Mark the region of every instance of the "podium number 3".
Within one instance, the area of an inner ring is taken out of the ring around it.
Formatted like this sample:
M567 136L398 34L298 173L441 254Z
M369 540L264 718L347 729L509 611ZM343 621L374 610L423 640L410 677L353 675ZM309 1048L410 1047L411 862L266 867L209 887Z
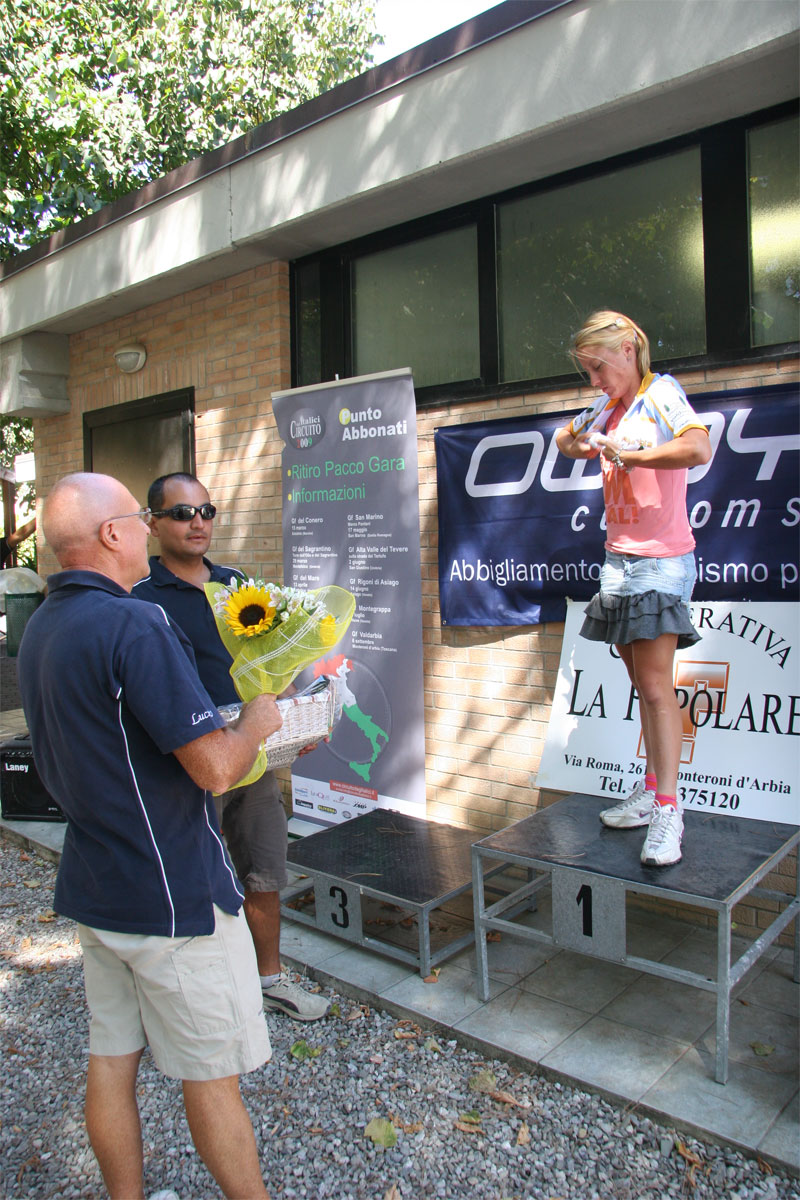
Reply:
M331 911L331 918L334 924L341 928L347 928L349 925L349 915L347 911L347 894L341 887L335 886L331 886L329 895L333 898L338 899L340 915L335 912Z
M582 932L584 937L592 937L592 890L589 885L583 884L579 890L576 897L576 904L582 907Z

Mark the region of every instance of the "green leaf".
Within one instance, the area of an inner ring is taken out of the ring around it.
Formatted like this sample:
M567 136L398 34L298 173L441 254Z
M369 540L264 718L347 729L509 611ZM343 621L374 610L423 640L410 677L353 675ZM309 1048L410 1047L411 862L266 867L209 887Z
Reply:
M468 1083L470 1090L481 1093L491 1093L497 1089L497 1079L493 1072L486 1069L482 1069L475 1074Z
M290 1049L290 1054L299 1061L304 1061L319 1056L323 1051L319 1048L311 1048L306 1041L302 1039L294 1042Z
M374 1144L382 1146L386 1148L393 1148L397 1143L397 1134L392 1122L384 1118L372 1118L365 1128L365 1135L372 1140Z
M459 1114L459 1120L466 1124L475 1125L480 1125L481 1119L481 1115L475 1110L469 1110Z

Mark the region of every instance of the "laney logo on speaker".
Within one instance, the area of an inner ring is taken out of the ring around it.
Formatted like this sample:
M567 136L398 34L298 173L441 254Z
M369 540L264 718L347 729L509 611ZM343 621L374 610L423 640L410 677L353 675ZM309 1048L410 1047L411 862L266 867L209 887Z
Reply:
M6 771L22 772L28 772L29 768L27 764L17 763L7 763L9 762L3 764Z

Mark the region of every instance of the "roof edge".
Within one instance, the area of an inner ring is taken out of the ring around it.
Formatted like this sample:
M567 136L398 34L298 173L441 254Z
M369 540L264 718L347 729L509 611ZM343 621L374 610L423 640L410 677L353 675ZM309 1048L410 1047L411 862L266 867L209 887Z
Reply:
M574 0L530 0L523 6L516 0L505 0L496 6L377 66L282 114L212 151L207 152L58 231L0 264L0 282L76 243L263 150L510 32L568 4Z

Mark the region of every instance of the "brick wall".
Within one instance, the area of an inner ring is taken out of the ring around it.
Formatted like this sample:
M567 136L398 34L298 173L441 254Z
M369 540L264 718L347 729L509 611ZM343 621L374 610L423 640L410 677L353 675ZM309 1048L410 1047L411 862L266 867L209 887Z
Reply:
M73 335L70 340L69 414L35 421L35 443L38 495L43 498L61 475L83 469L83 413L189 387L195 388L196 473L210 488L222 512L216 522L215 555L275 574L282 570L280 527L274 519L280 507L280 446L271 409L271 392L290 386L288 266L274 262ZM141 341L149 354L144 368L135 375L121 375L113 359L114 350L125 341ZM40 544L40 572L56 570L52 555Z
M222 511L216 522L214 556L277 577L282 573L280 448L270 404L270 393L290 386L288 268L274 262L90 329L71 338L70 414L36 421L36 455L40 496L45 496L57 477L83 467L82 412L190 386L196 389L196 470ZM429 817L475 828L478 836L504 827L559 797L536 788L536 777L559 661L563 626L442 629L438 606L436 485L433 434L436 427L463 422L558 411L588 402L591 391L572 389L446 406L418 414L419 441L427 797ZM794 360L680 374L687 393L790 382L800 379L800 364ZM145 368L134 376L120 375L112 351L124 340L143 341L149 354ZM749 903L734 915L740 930L750 934L767 924L774 901ZM794 865L787 861L766 885L786 892L793 888ZM46 547L39 558L43 573L55 569Z

